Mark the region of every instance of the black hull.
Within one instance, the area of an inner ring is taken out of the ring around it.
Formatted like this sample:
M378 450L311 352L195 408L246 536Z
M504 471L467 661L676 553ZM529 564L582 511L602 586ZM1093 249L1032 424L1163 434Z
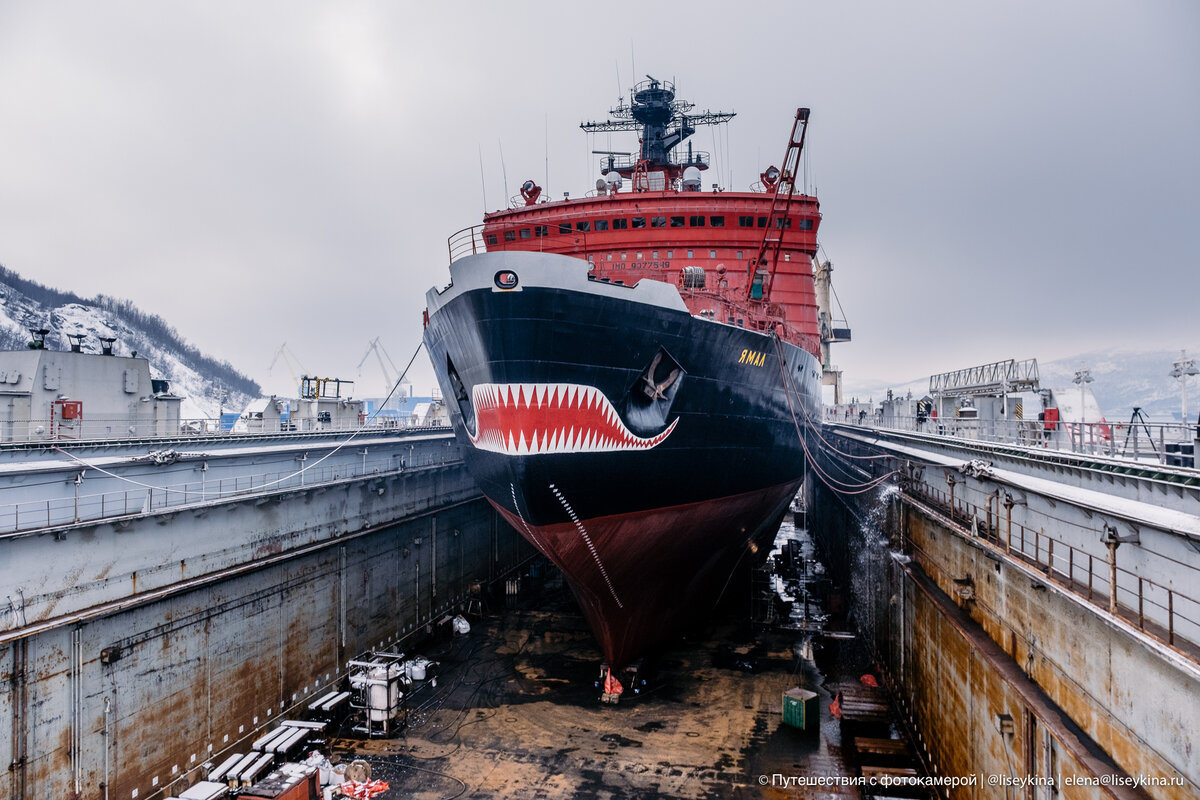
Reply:
M670 609L688 608L694 599L717 591L751 539L774 525L802 479L805 458L800 434L818 415L820 367L813 355L765 334L692 316L680 304L631 289L555 280L561 269L582 273L587 264L572 259L529 253L477 256L453 264L455 285L431 299L431 314L424 338L468 466L486 496L520 532L562 568L575 589L612 664L624 663L658 635ZM499 266L528 277L517 291L499 291L490 283Z

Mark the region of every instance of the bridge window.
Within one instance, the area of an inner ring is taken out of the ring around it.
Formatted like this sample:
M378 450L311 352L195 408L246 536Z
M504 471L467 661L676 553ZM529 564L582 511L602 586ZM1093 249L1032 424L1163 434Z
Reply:
M596 220L594 224L594 230L599 231L607 231L609 227L609 223L608 220Z
M627 229L628 225L628 220L621 218L616 218L612 220L612 230L620 230Z
M712 227L724 227L725 223L725 219L724 216L712 216L710 219L710 223Z
M715 259L717 256L717 251L715 250L710 250L710 259Z
M666 256L668 260L672 259L674 258L673 251L674 250L668 250Z
M685 223L685 219L684 216L672 216L670 219L670 227L684 227Z
M744 258L744 251L740 250L736 251L736 257L739 261L740 260Z
M535 236L542 237L548 235L548 226L544 225L536 225L534 229Z
M757 217L757 227L763 228L767 226L767 222L768 218L764 216Z
M687 258L690 259L694 258L694 251L690 249L687 252Z
M496 234L488 234L486 237L486 242L488 246L493 246L498 244L498 238Z
M590 228L590 221L578 221L576 224L577 231L584 232L588 231Z
M568 234L572 232L572 225L569 221L567 222L562 222L558 224L558 233L563 234Z
M755 222L753 216L739 216L739 227L754 227Z
M813 226L813 220L810 218L797 218L797 228L800 230L812 230Z
M527 239L532 238L532 233L531 229L527 228L522 228L519 233L521 239Z
M516 240L516 231L511 229L504 231L504 240L507 242L511 242Z
M657 228L666 226L666 217L662 216L652 216L651 219L651 227Z
M705 226L705 217L702 215L692 215L689 220L689 225L693 227L701 227Z
M632 228L636 229L645 228L646 226L646 222L645 217L633 217L631 221L632 221Z
M653 260L657 260L659 256L659 251L652 251L652 258Z

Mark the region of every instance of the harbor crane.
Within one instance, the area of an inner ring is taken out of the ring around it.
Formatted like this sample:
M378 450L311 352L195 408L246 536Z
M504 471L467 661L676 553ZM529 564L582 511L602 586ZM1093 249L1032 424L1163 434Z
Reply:
M293 358L300 367L301 372L307 376L308 372L299 361L299 359L290 350L285 340L277 350L268 368L268 373L270 374L278 361L282 357L284 362L287 367L293 381L293 385L298 387L300 384L300 379L292 363Z
M400 373L379 339L382 338L377 336L370 342L367 350L357 367L359 376L361 376L363 364L367 361L368 357L374 352L386 383L383 395L385 397L392 392L395 382L393 375ZM387 365L391 367L390 372Z

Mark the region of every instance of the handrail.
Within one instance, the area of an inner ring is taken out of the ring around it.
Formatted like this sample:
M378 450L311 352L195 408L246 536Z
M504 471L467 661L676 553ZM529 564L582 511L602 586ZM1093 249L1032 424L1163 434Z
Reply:
M302 471L294 470L248 473L209 480L202 479L178 483L109 491L0 505L0 536L28 533L63 526L207 505L240 497L313 489L347 481L400 475L410 470L461 462L461 456L456 448L437 448L439 450L413 454L413 462L391 458L359 461L312 468Z
M343 431L413 430L430 427L445 428L449 424L429 426L416 425L393 417L377 417L360 422L356 419L324 422L313 418L270 420L237 420L232 428L223 428L218 420L208 418L182 419L171 422L122 418L89 417L70 427L59 424L52 426L47 419L0 420L0 447L53 444L75 444L124 440L183 439L187 440L247 435L275 436L285 434L319 433Z
M882 417L865 410L854 412L848 406L835 409L826 407L825 418L827 422L840 422L887 430L906 431L955 439L1014 445L1094 456L1101 456L1173 466L1187 466L1188 455L1186 445L1194 443L1195 428L1191 424L1175 422L1140 422L1133 423L1044 421L1025 419L990 419L951 417ZM1200 466L1200 461L1192 460L1192 466Z
M448 237L447 241L449 256L449 263L453 263L460 258L484 252L487 250L483 235L484 225L478 224L459 230Z
M951 521L989 545L1043 572L1047 579L1096 607L1112 612L1141 631L1195 661L1200 661L1200 599L1127 568L1115 565L1116 597L1112 596L1111 578L1115 571L1106 556L1099 556L1045 533L1042 529L1007 519L999 510L980 506L959 495L953 497L939 486L919 480L908 486L908 493L948 515ZM1194 577L1180 583L1186 586L1200 585L1200 569L1181 564L1190 569ZM1084 526L1052 518L1057 525L1070 525L1081 530L1091 531ZM1039 513L1026 508L1026 513Z

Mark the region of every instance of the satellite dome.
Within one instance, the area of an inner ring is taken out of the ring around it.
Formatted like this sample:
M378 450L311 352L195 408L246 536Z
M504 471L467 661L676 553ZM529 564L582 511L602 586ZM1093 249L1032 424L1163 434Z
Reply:
M701 184L701 174L699 169L694 166L688 166L683 173L683 186L690 188L694 187L698 188Z

